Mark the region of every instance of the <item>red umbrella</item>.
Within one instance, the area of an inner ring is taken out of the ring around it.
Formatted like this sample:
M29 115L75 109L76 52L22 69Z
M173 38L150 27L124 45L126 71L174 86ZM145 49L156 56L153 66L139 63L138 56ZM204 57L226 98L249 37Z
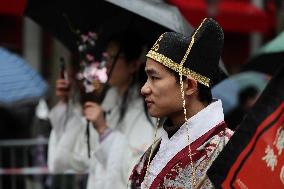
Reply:
M248 1L229 1L224 0L216 4L216 13L214 17L221 25L225 31L239 32L246 33L256 32L267 33L271 32L275 26L275 22L271 14L255 6ZM208 13L208 4L203 0L169 0L170 3L179 7L182 13L188 20L193 26L197 26L204 17L211 16Z
M26 5L26 0L8 0L10 1L4 0L0 0L0 14L15 16L22 16Z

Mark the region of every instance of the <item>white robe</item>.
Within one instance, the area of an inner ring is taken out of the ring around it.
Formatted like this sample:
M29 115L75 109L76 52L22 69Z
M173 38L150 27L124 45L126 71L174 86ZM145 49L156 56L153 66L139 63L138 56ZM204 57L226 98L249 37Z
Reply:
M80 112L80 108L76 108L69 104L69 112L66 113L66 104L59 104L50 112L50 118L53 128L51 133L49 142L48 163L49 168L52 172L57 173L64 172L68 170L73 170L81 172L89 171L88 189L99 188L103 189L116 188L126 188L129 175L132 168L144 151L148 148L152 141L154 133L153 127L146 117L143 106L143 99L138 95L137 88L133 87L130 92L129 103L123 120L118 124L119 115L121 99L114 88L110 88L102 104L103 109L107 112L106 118L108 126L114 130L100 144L98 135L94 128L90 128L91 148L91 160L87 156L87 149L85 133L86 127L86 122ZM64 121L66 114L68 114L67 121ZM64 122L66 123L64 127Z
M153 150L157 149L156 155L154 154L148 168L148 164L151 148L147 150L133 170L128 188L134 189L177 188L191 189L192 173L188 146L191 145L193 165L195 169L197 183L199 183L214 160L221 151L228 141L230 136L232 135L232 131L226 128L221 101L212 102L212 103L202 110L187 120L187 123L184 123L174 135L169 138L166 130L162 134L161 139L154 144ZM207 180L201 184L202 189L207 189L212 188L211 181ZM159 143L159 148L157 147Z

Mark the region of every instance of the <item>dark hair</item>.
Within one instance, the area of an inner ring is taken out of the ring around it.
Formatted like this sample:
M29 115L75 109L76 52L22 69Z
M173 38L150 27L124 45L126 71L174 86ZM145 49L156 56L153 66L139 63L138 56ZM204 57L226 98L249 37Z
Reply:
M208 104L212 102L212 97L211 88L199 83L198 81L197 84L198 92L198 96L199 102L200 100L203 104L204 103ZM179 84L180 77L178 73L168 68L167 69L168 71L175 76L177 83ZM187 77L183 76L183 80Z
M119 47L119 53L123 54L125 56L126 62L128 62L139 59L143 48L143 42L139 36L135 32L127 31L128 32L120 33L116 34L112 36L109 40L109 42L115 42Z
M239 97L239 103L243 105L244 104L245 104L248 99L257 97L257 96L259 92L256 88L252 86L249 86L245 88L241 91L240 90Z
M198 94L199 100L204 103L208 103L207 104L211 103L213 98L212 97L211 88L199 83L198 84L198 92L199 90Z
M139 36L136 32L128 31L126 32L125 32L113 35L109 40L109 42L113 42L117 44L119 47L119 53L124 55L125 57L126 63L129 63L134 60L138 60L140 58L143 48L143 42ZM128 107L129 95L129 89L127 89L123 95L122 98L122 102L120 108L120 112L119 121L117 122L121 122L126 112ZM142 67L141 65L139 69L137 72L137 76L130 85L132 86L137 83L140 89L141 83L141 72ZM152 124L153 124L151 119L148 113L146 104L144 101L144 112L148 121ZM144 71L144 67L143 70L143 74L145 74Z

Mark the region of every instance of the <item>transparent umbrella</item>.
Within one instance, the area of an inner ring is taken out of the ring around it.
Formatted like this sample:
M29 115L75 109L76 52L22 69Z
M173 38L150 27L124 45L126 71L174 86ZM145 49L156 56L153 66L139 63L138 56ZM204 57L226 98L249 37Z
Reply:
M250 86L254 87L259 91L261 92L265 88L267 84L270 79L270 76L266 74L258 72L250 71L246 72L244 72L233 75L224 80L212 88L212 94L214 98L217 98L222 100L224 112L225 114L227 113L235 107L237 106L238 102L238 95L241 90L245 88Z

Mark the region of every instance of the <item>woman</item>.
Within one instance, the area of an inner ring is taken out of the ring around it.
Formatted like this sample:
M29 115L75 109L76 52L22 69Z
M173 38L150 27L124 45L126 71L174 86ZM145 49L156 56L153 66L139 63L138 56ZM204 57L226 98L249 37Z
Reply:
M90 161L87 156L85 137L85 129L86 125L81 117L76 114L72 115L66 123L66 128L60 130L62 136L50 138L49 166L53 172L62 172L71 169L78 171L82 171L89 170L88 188L101 188L105 189L110 188L126 188L129 174L132 167L152 141L153 135L153 125L151 120L145 110L144 102L139 93L139 85L137 82L137 75L140 65L139 59L142 51L142 46L138 41L139 37L132 33L125 33L112 37L106 51L106 57L109 68L114 65L113 71L109 81L110 89L108 90L101 106L93 102L85 102L83 109L83 113L87 120L91 122L95 129L91 129L91 156ZM61 118L60 112L55 109L51 114L51 120L52 124L58 123L55 118ZM117 55L116 63L112 62ZM53 129L54 135L57 129ZM61 113L66 112L61 109Z

